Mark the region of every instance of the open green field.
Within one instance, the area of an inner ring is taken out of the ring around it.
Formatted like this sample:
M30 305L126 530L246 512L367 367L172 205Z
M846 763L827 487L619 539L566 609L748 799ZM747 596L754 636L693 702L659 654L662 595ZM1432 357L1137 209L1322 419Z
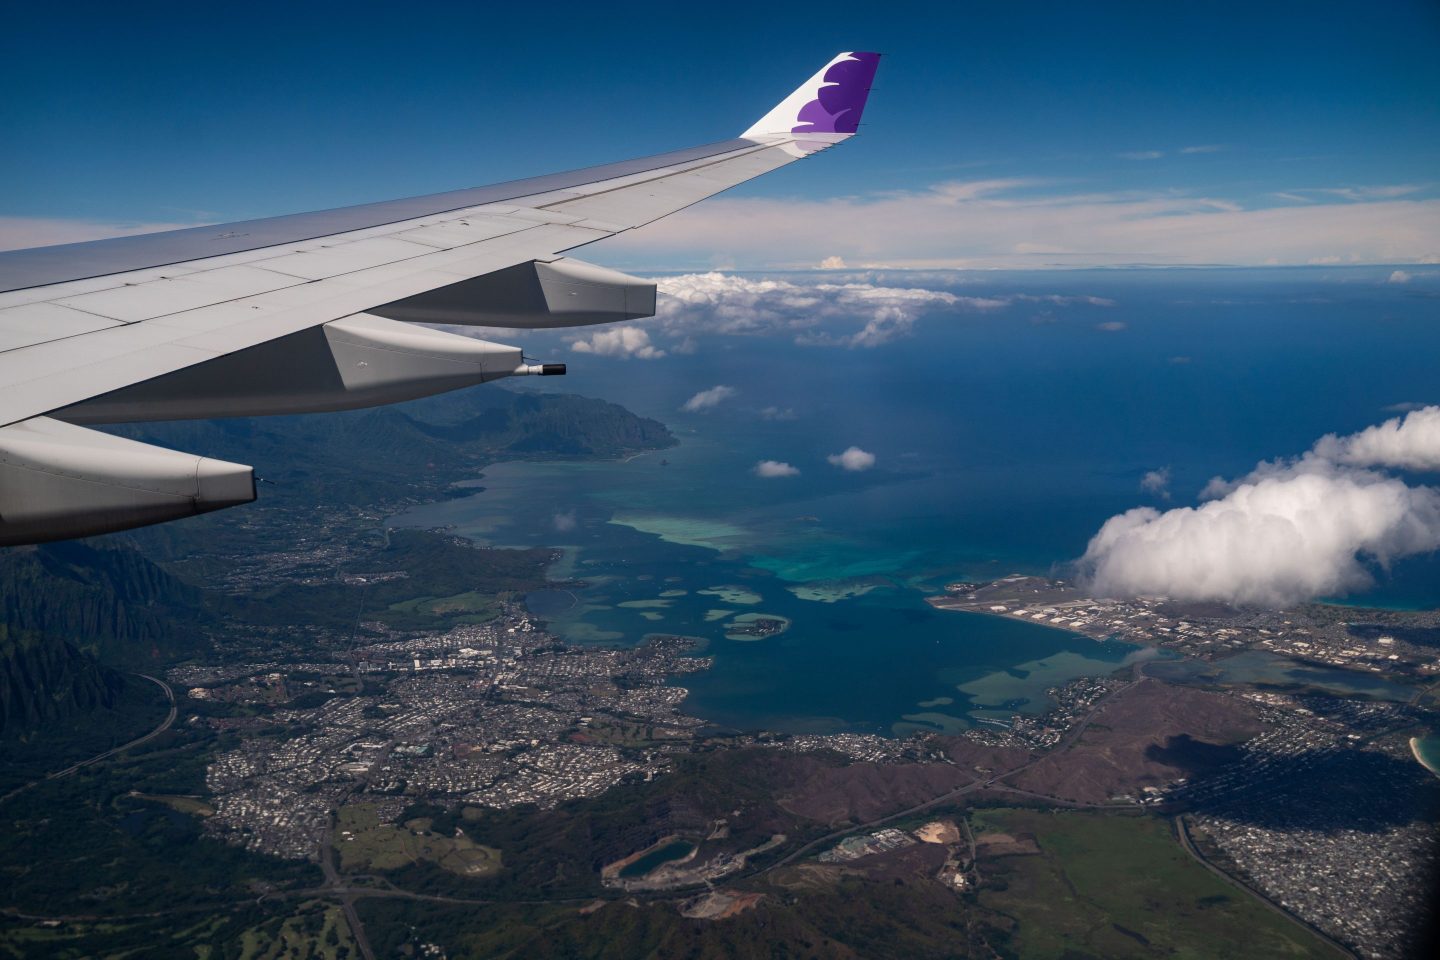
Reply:
M135 960L142 957L191 957L198 960L355 960L361 956L340 906L316 899L293 904L273 903L266 909L250 904L213 911L181 912L174 915L112 921L73 921L45 924L0 917L0 957L32 960Z
M194 816L205 817L214 816L215 810L211 805L198 797L174 795L149 794L134 792L129 795L139 799L161 804L181 813Z
M1173 958L1337 958L1341 955L1288 920L1255 901L1247 892L1220 880L1190 858L1162 820L1073 812L1055 813L1014 809L975 810L970 821L980 840L987 833L1002 833L1018 838L1034 837L1039 854L980 857L981 904L1016 921L1012 944L1021 960L1066 956L1118 958L1167 956ZM991 885L999 879L1003 890Z
M434 832L430 818L416 818L399 825L379 823L372 805L354 804L341 808L335 833L334 845L339 853L342 871L393 870L424 861L430 861L448 872L467 877L483 877L499 872L502 863L500 850L475 844L459 830L453 838Z
M434 616L449 616L455 614L466 614L461 620L477 623L490 621L497 615L495 595L474 591L470 591L444 597L421 596L391 604L387 609L398 613Z
M340 905L320 902L301 904L293 916L252 927L242 933L238 944L240 960L350 960L361 957ZM209 955L216 960L223 954L218 951ZM202 960L210 960L202 953Z

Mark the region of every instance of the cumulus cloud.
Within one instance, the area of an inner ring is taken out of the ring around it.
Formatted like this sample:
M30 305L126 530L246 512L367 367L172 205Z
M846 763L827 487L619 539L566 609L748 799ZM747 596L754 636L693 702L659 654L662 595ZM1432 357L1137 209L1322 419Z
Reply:
M1171 470L1168 466L1146 472L1142 478L1140 485L1142 490L1169 501L1171 496L1170 491Z
M575 530L578 524L576 511L572 509L566 512L554 514L552 518L552 526L558 532L569 532Z
M572 340L570 346L573 351L620 358L657 359L665 356L665 350L656 347L651 341L649 333L643 329L631 326L618 326L594 332L587 338Z
M679 337L707 334L745 335L790 332L803 344L860 347L873 347L909 333L917 319L927 311L946 309L988 310L1006 306L1006 300L960 296L947 291L908 287L890 287L864 282L804 282L787 279L757 278L714 272L658 278L657 325L669 335ZM847 330L831 329L842 324L850 324Z
M830 464L851 472L858 472L870 469L876 462L875 455L856 446L851 446L843 452L827 456L827 460Z
M687 412L698 412L711 409L738 392L735 388L725 385L719 385L696 393L683 404L682 409Z
M1118 332L1127 329L1127 324L1121 321L1107 321L1096 324L1096 329L1106 332Z
M1332 434L1324 437L1315 445L1313 452L1318 457L1349 465L1383 467L1417 471L1440 471L1440 405L1411 410L1403 418L1397 417L1343 438Z
M1388 279L1388 282L1394 284L1404 284L1409 282L1412 278L1412 274L1402 270L1393 270Z
M842 270L847 268L845 260L839 256L829 256L820 261L819 268L825 270Z
M782 408L772 405L759 410L759 414L762 419L770 421L792 421L797 419L797 413L791 408Z
M1261 463L1249 475L1234 481L1213 480L1206 492L1210 502L1164 511L1140 507L1109 519L1092 539L1077 566L1092 591L1106 596L1162 595L1191 600L1218 600L1237 604L1281 607L1320 596L1342 594L1365 588L1372 580L1366 564L1388 565L1394 559L1440 549L1440 489L1411 485L1376 468L1440 470L1440 407L1428 407L1349 436L1327 435L1300 458Z
M800 474L800 470L789 463L772 460L762 460L757 463L752 471L760 478L773 478L792 477Z

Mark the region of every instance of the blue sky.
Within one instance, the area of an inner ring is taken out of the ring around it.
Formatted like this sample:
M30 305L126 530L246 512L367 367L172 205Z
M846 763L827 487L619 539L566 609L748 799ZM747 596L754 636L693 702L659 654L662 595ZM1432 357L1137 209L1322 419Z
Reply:
M951 4L920 15L893 4L724 5L723 14L690 4L520 5L496 14L489 4L142 5L11 9L0 48L7 150L0 152L0 212L9 246L28 229L41 241L134 226L224 221L436 191L665 150L735 135L839 49L877 49L886 55L859 142L739 188L711 214L685 214L652 241L621 243L616 257L645 265L794 265L831 254L862 262L881 255L854 244L821 249L836 217L872 215L879 239L917 217L937 222L887 264L1143 262L1218 262L1313 261L1415 262L1440 253L1440 4L1396 2L1376 5L1212 4L1177 11L1150 4ZM779 250L746 255L733 223L754 213L746 199L823 224L812 237L787 236L790 260ZM1122 225L1145 219L1277 211L1285 215L1204 220L1138 232ZM1045 227L1052 207L1063 208L1060 242ZM706 248L712 228L735 250ZM894 208L895 196L925 201ZM847 196L851 206L816 207Z

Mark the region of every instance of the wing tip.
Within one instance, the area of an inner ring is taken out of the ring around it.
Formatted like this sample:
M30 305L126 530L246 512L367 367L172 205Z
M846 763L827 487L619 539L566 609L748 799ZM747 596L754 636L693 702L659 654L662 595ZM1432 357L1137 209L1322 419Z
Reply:
M857 132L881 56L878 52L851 51L838 54L817 73L742 134L742 138L780 134L853 134Z

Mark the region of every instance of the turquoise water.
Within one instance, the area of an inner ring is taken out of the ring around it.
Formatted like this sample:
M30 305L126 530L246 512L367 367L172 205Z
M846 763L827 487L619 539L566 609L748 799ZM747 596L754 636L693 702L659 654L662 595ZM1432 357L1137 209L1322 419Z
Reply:
M1407 703L1415 693L1415 688L1392 682L1382 677L1358 671L1303 663L1263 651L1247 651L1235 656L1213 662L1187 661L1158 662L1145 667L1147 674L1173 682L1190 683L1233 683L1262 684L1315 689L1347 696L1362 696Z
M923 597L949 581L1064 570L1106 518L1137 505L1167 506L1138 488L1145 471L1169 466L1175 505L1187 504L1212 476L1241 474L1263 459L1300 453L1325 432L1350 432L1384 419L1392 403L1440 401L1432 359L1440 353L1440 300L1384 283L1386 270L977 273L947 280L967 296L1083 294L1113 299L1115 307L1013 307L999 313L938 315L922 319L913 336L875 349L803 348L784 336L698 337L696 352L649 362L576 355L566 390L610 399L668 423L683 443L675 449L614 463L507 463L488 468L477 494L416 509L397 522L421 526L447 525L488 544L564 546L552 577L584 580L586 588L534 595L530 605L570 641L634 643L653 631L701 637L717 660L713 671L686 678L689 711L720 724L796 731L952 729L1015 710L1042 711L1045 689L1076 675L1108 672L1137 657L1137 649L1019 622L931 609ZM1432 556L1398 561L1354 602L1415 607L1440 607L1440 560ZM680 412L690 394L719 383L734 387L736 396L704 415ZM847 474L825 459L853 444L876 454L873 470ZM726 639L745 614L788 623L771 636ZM766 480L751 471L762 458L792 463L800 475ZM1096 331L1099 320L1125 323L1119 334ZM922 279L901 275L880 282L917 286Z
M1440 777L1440 736L1429 736L1415 739L1412 749L1417 754L1420 761L1425 767L1438 777Z
M973 717L1044 711L1046 689L1076 676L1110 672L1145 653L1132 645L1106 642L1018 621L932 609L923 598L947 573L935 550L887 549L884 542L844 536L814 518L826 505L811 500L779 510L733 504L724 519L678 515L689 499L676 491L711 473L724 453L697 439L659 455L607 463L506 463L487 470L482 494L425 506L404 515L405 524L454 527L461 533L497 545L563 544L566 558L551 571L557 579L578 578L587 586L540 591L528 598L529 607L565 639L583 643L637 642L650 632L700 637L716 660L713 670L686 677L688 712L726 726L805 732L861 731L887 734L966 727ZM763 638L727 639L727 628L757 615L789 622L783 631ZM942 707L922 705L943 697L953 702Z

